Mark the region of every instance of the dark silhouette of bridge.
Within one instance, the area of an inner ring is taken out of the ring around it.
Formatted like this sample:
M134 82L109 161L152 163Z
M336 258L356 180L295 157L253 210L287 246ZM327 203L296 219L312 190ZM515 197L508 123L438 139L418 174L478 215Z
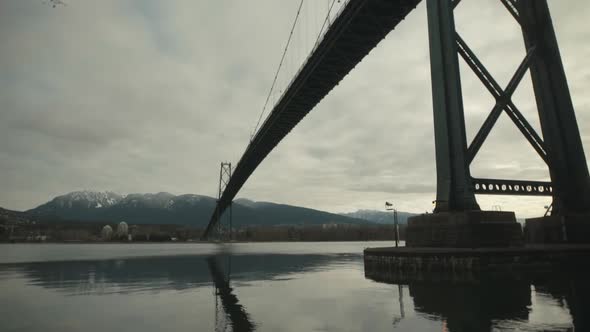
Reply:
M531 195L544 195L553 197L553 216L567 217L577 222L590 216L590 178L572 103L549 11L546 0L499 0L522 28L526 54L506 88L500 86L455 29L453 11L461 0L427 0L437 177L437 189L434 216L439 219L420 222L420 232L429 231L432 223L438 223L441 217L450 220L458 213L465 219L498 221L504 218L510 224L493 234L502 234L516 231L514 214L477 214L480 209L474 194ZM204 239L208 236L245 182L263 160L275 147L361 60L419 4L420 0L349 0L289 84L267 118L251 140L229 180L225 181L214 212L204 234ZM491 179L475 179L471 177L469 166L502 112L507 114L548 167L552 182ZM459 54L495 99L495 105L471 144L467 145L458 58ZM542 129L542 136L537 134L510 98L526 71L530 71Z

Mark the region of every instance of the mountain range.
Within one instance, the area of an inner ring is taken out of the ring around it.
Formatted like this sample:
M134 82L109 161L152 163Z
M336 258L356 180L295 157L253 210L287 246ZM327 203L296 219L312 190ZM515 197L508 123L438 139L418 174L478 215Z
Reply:
M198 227L206 227L216 203L216 199L206 196L190 194L176 195L164 192L155 193L122 195L112 192L77 191L56 197L46 203L24 212L25 214L38 219L52 220L47 217L56 217L60 220L86 222L116 222L125 221L131 224L180 224ZM242 198L234 201L232 212L234 226L251 225L302 225L335 224L371 224L375 222L352 215L340 215L296 206L266 202L257 202ZM226 213L223 218L228 218Z
M113 192L77 191L56 197L40 206L23 212L0 209L0 219L13 220L34 220L50 222L55 221L112 223L123 221L132 224L178 224L204 228L208 223L217 200L208 196L191 194L175 195L166 192L122 195ZM393 216L391 212L368 210L360 210L351 213L337 214L296 206L266 202L258 202L242 198L233 201L232 218L234 226L253 225L267 226L274 225L307 225L330 224L393 224ZM412 213L398 212L400 224L404 224Z

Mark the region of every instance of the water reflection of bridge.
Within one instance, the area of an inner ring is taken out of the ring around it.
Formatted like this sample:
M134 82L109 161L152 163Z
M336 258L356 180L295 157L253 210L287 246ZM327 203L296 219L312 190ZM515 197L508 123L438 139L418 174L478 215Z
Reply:
M183 256L148 257L125 259L78 261L40 262L6 265L2 268L16 271L25 275L31 284L66 292L70 295L80 295L119 292L123 293L168 290L182 290L198 287L210 287L212 280L208 258L221 256L187 255ZM352 256L321 255L251 254L234 256L231 263L231 272L235 281L244 282L282 278L291 274L315 270L334 262L351 259Z
M231 256L227 256L225 260L227 263L225 271L221 265L218 257L211 257L207 259L210 274L215 286L215 323L216 331L226 331L228 327L225 323L228 321L225 318L229 319L231 331L253 331L255 327L250 318L243 305L240 304L238 298L234 293L230 283L231 279ZM218 304L218 297L222 303L220 308Z
M367 278L375 281L399 285L409 289L409 296L413 299L415 311L439 317L443 320L443 327L451 331L490 331L494 329L494 323L500 321L510 322L529 321L532 301L535 296L549 296L569 311L576 331L587 331L590 327L590 287L588 282L590 274L564 270L559 272L514 272L506 274L495 274L463 276L448 274L438 274L425 278L416 278L384 272L365 272ZM571 331L571 326L556 327L551 325L551 331ZM531 326L532 330L545 330L546 326ZM400 310L403 308L403 294L400 289Z
M242 255L157 257L98 261L76 261L16 264L1 266L0 275L8 270L23 275L29 284L62 292L67 295L148 293L153 294L165 291L179 291L184 294L186 290L211 289L218 304L215 312L222 323L218 331L252 331L277 313L260 311L261 300L247 296L247 292L235 292L254 282L284 280L323 271L328 267L341 264L362 264L361 256L357 255L271 255L250 254ZM399 303L400 309L393 312L393 328L402 328L411 320L412 312L446 322L446 328L450 331L488 331L497 327L498 322L505 324L518 321L523 325L532 320L531 312L539 314L534 299L540 296L548 299L567 316L571 316L576 330L588 329L590 288L587 283L589 273L580 268L575 275L564 268L562 272L532 273L517 273L501 275L453 275L437 274L438 279L433 279L397 276L390 274L371 274L365 271L366 277L372 280L397 285L391 288L391 297L384 300L389 303ZM375 293L365 293L365 297L354 295L347 295L343 298L355 303L354 309L373 302ZM552 330L566 330L572 325L562 326L551 325ZM289 305L288 300L274 294L271 300L284 301ZM371 317L370 311L359 313L360 317ZM304 310L298 311L299 315L310 314ZM212 297L208 297L207 305L212 305ZM312 303L318 300L299 298ZM358 290L348 288L351 293ZM533 325L532 329L543 329ZM409 314L404 318L404 311Z
M353 257L349 255L306 255L256 254L232 256L226 253L210 256L201 255L187 256L147 257L126 259L75 261L40 262L0 265L0 273L15 273L22 274L30 284L64 293L68 295L97 295L143 293L156 293L164 291L184 291L189 289L213 287L213 293L215 305L215 331L253 331L257 327L245 308L247 304L240 302L231 282L244 283L262 280L288 279L290 275L318 270L336 262L349 261ZM360 259L357 254L354 259Z

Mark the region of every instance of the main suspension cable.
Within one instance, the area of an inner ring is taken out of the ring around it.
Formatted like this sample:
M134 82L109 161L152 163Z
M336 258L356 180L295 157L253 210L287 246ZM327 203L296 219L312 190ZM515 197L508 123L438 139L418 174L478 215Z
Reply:
M250 142L252 140L257 130L261 120L263 116L273 91L279 74L282 66L289 46L292 38L293 34L295 28L301 12L301 10L304 0L301 0L298 9L285 47L279 64L276 72L270 89L261 113L254 129L251 135Z
M278 78L278 76L283 65L285 57L292 39L293 34L300 15L304 0L301 0L290 32L289 36L276 72L271 87L267 96L261 113L259 117L255 127L251 134L250 142L252 142L269 102L271 97ZM327 24L329 27L330 15L337 0L332 0L329 5L328 12L324 20L317 37L314 46L312 50L319 44L323 32Z

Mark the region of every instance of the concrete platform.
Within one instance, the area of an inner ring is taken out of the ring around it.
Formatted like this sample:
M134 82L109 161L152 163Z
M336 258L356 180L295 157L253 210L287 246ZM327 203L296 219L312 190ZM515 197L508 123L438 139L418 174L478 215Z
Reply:
M411 247L437 247L460 248L501 247L523 246L524 242L522 227L517 221L514 212L498 211L483 211L476 210L472 211L439 212L439 213L417 215L409 218L406 230L406 246Z
M544 270L551 271L556 269L569 268L590 269L590 244L558 244L556 245L531 245L520 247L488 248L444 248L422 247L402 247L368 248L364 250L365 275L387 275L393 279L402 279L415 280L436 278L447 279L465 278L470 279L472 275L483 272L504 273L531 270L540 271Z
M525 241L532 244L547 243L557 244L560 243L579 243L590 244L590 215L571 215L569 216L547 216L543 217L526 219L524 229Z

